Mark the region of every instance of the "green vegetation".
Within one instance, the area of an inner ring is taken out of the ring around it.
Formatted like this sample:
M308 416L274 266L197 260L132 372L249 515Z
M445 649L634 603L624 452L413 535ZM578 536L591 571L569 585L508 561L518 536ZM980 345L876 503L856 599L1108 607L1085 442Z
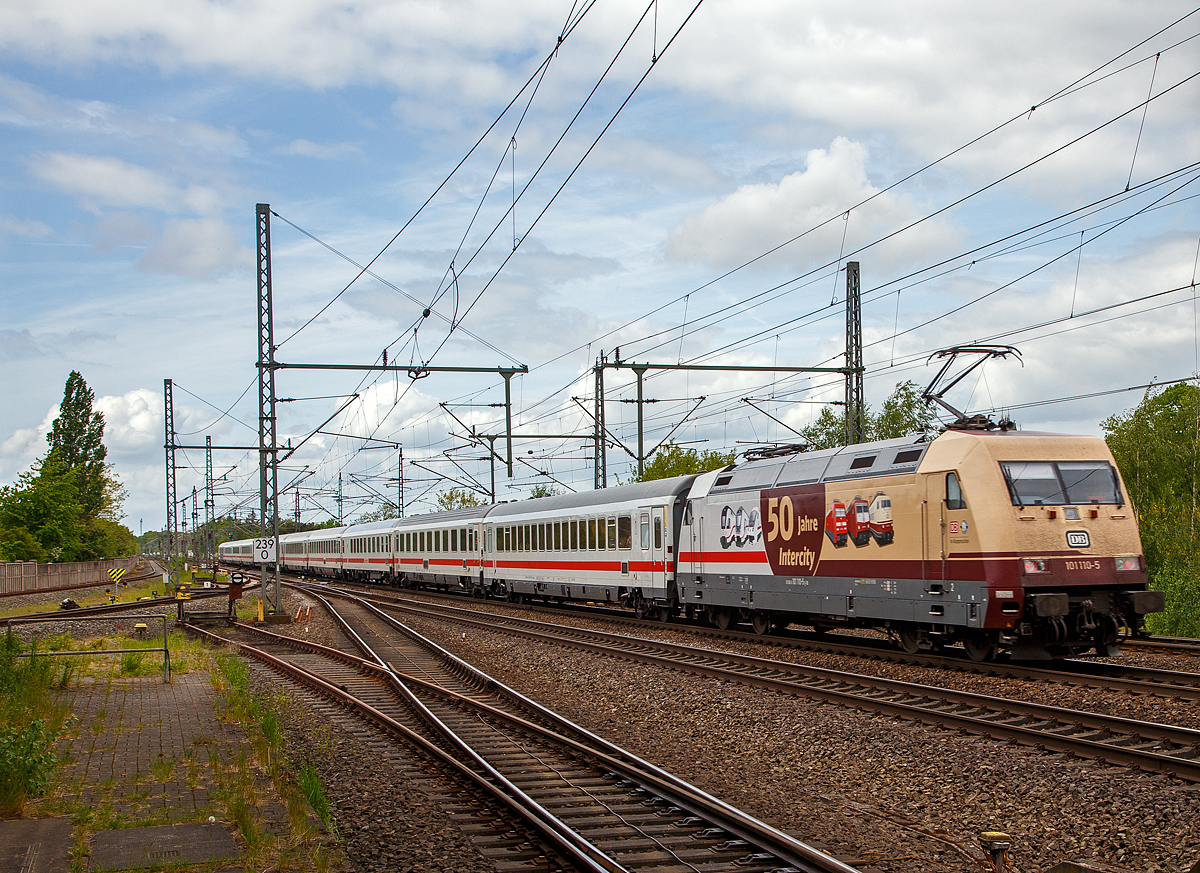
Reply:
M1135 409L1109 418L1100 423L1123 477L1138 519L1151 586L1166 593L1166 611L1148 617L1147 625L1154 633L1200 637L1200 527L1197 508L1200 495L1200 388L1190 384L1180 384L1161 389L1151 389Z
M59 415L47 437L48 453L20 476L16 484L0 488L0 560L11 561L66 562L103 559L134 554L138 548L132 533L119 523L125 494L111 466L105 462L107 451L103 444L104 417L92 409L94 395L78 372L72 371L66 383Z
M47 787L56 763L52 745L64 721L65 711L54 704L52 692L59 675L50 657L17 657L27 652L10 630L0 641L0 817L19 813L28 799L40 796Z
M645 465L643 475L632 480L636 482L645 482L720 469L732 463L736 456L735 452L724 453L713 451L698 452L694 449L684 448L670 441L656 451Z
M921 399L921 389L910 380L897 385L878 413L873 413L868 406L864 411L866 437L867 441L897 438L920 433L932 435L938 431L934 410ZM830 406L825 406L816 421L800 430L811 450L833 448L845 444L846 411L835 413Z
M288 810L293 837L289 852L301 848L303 856L313 861L318 870L326 869L330 859L327 850L319 844L319 835L309 824L308 811L310 807L324 825L333 833L332 811L318 775L309 763L295 770L289 764L284 747L283 713L288 707L297 705L285 692L278 692L268 695L254 694L249 686L249 671L244 661L235 654L217 655L219 687L225 698L225 718L240 722L253 744L258 761L263 765ZM251 849L266 854L282 851L283 847L271 845L271 840L257 825L253 813L256 805L244 755L238 763L242 777L226 788L226 803L230 820L238 825L247 844Z
M447 511L462 508L466 508L484 505L487 501L482 497L474 492L460 488L453 488L437 494L436 500L440 511Z

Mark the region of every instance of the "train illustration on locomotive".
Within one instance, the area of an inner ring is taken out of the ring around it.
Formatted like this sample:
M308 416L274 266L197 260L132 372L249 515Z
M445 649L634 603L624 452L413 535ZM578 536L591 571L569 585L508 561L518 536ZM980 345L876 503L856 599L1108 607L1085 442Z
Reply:
M1101 438L1025 432L949 429L932 439L902 438L811 452L771 453L716 471L589 492L499 504L282 536L278 557L284 570L315 577L384 581L408 587L431 587L516 600L622 603L642 616L705 621L724 629L745 621L760 635L797 623L818 629L869 628L885 632L909 653L959 643L978 661L1006 651L1019 660L1064 657L1090 650L1113 655L1123 634L1143 632L1145 614L1163 610L1164 595L1149 589L1136 521L1111 454ZM220 559L227 564L252 564L250 541L221 544Z

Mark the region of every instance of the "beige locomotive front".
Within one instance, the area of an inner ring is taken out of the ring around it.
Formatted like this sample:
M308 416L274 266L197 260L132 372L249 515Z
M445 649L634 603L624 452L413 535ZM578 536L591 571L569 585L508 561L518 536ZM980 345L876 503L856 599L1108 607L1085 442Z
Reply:
M1137 527L1107 446L1099 438L1021 433L948 431L933 441L896 440L798 456L791 461L757 462L740 469L740 482L759 486L740 490L737 477L691 502L692 572L681 577L681 599L724 623L743 614L760 627L793 619L820 627L840 624L895 630L905 647L968 639L976 653L989 654L994 648L1102 645L1114 641L1118 625L1136 627L1142 614L1162 606L1146 588ZM729 519L750 519L743 529L729 530Z

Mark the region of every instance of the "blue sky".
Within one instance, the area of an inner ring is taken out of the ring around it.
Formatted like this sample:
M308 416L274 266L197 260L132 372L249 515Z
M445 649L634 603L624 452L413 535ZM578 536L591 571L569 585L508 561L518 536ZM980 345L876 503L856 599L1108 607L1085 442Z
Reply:
M372 269L386 282L365 276L277 352L280 360L371 363L388 347L390 361L488 367L527 364L532 372L512 382L519 432L586 433L594 357L620 344L624 359L731 364L836 365L844 343L840 265L850 253L862 263L868 399L877 406L899 380L929 381L933 349L987 339L1020 347L1025 363L995 362L949 398L974 412L1010 409L1023 428L1098 433L1100 421L1137 403L1137 391L1019 409L1022 404L1189 376L1197 371L1200 348L1192 289L1200 231L1198 160L1200 17L1187 2L1016 2L989 8L942 3L703 2L664 54L663 47L696 2L624 3L310 3L114 0L0 5L0 288L3 295L0 481L10 482L40 454L68 372L81 370L107 417L109 455L128 490L127 524L163 524L162 379L175 380L176 427L184 441L248 444L256 437L255 379L254 206L272 204L277 338L289 337L349 283L358 270L285 223L294 224L361 264L377 256L518 92L523 97ZM395 490L396 458L390 451L361 451L361 435L404 443L409 512L425 511L445 479L487 481L487 466L439 404L484 433L498 430L502 382L489 376L391 376L281 373L279 396L309 399L281 406L280 435L299 441L357 392L361 394L327 427L291 459L281 481L300 477L304 518L326 518L341 471L349 518ZM740 401L747 396L795 428L841 394L830 378L689 373L647 379L651 445L705 397L675 437L701 449L737 449L790 434ZM500 477L500 499L524 496L536 482L590 488L586 442L522 441L516 477ZM219 511L256 505L254 457L222 451ZM608 374L608 418L617 438L632 447L635 417L628 374ZM642 25L511 215L508 210L648 7ZM532 97L522 89L570 21L575 22ZM648 68L649 75L568 182L568 175ZM610 476L628 476L629 456L610 447ZM888 191L890 185L953 151L954 155ZM201 480L182 469L180 495Z

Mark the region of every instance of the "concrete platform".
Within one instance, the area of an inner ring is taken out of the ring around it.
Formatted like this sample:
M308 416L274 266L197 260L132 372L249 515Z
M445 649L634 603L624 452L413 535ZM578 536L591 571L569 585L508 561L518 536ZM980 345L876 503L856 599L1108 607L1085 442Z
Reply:
M67 873L70 867L70 856L74 841L72 820L66 816L53 818L15 820L0 822L0 873Z
M91 837L90 870L95 871L132 870L176 864L186 864L218 862L236 859L241 855L239 846L225 825L206 822L103 831Z

